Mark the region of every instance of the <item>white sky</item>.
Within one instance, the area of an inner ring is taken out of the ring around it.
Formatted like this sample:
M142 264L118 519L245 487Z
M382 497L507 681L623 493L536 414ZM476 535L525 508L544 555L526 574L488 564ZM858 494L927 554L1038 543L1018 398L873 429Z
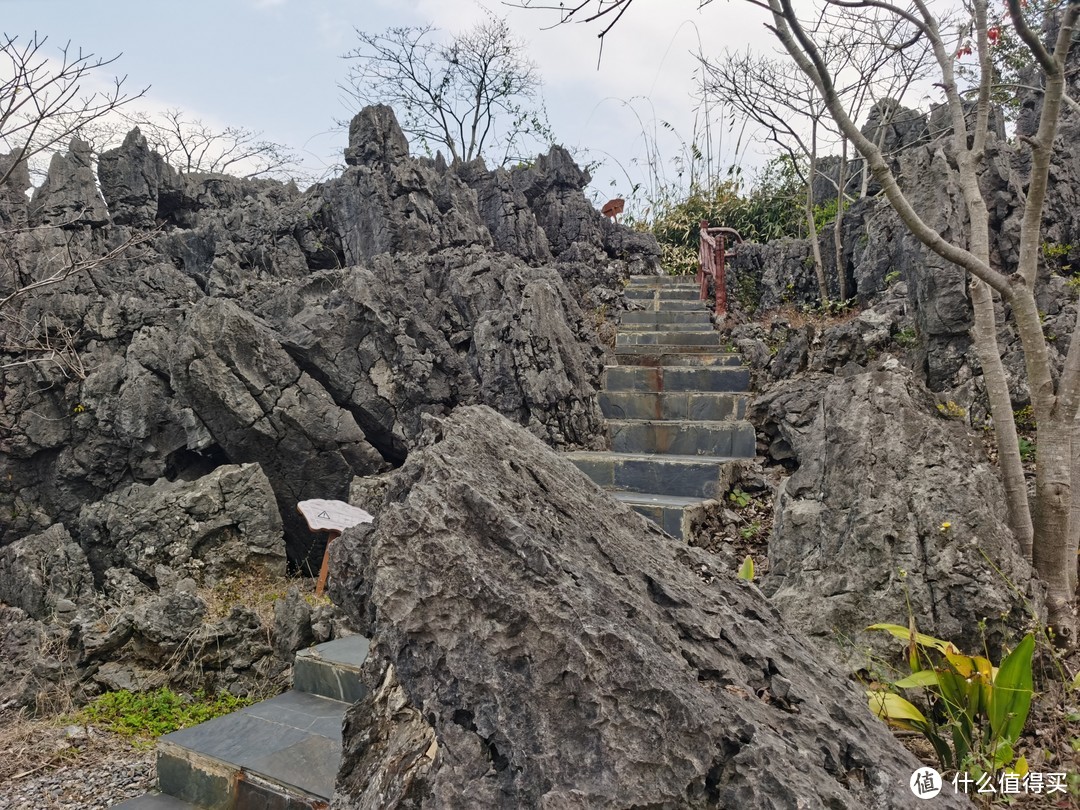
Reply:
M631 193L631 184L644 181L647 149L644 133L656 138L661 154L672 158L694 131L694 50L716 55L726 47L773 49L772 37L763 27L764 13L745 2L717 0L698 12L696 0L636 0L605 44L603 62L597 71L598 26L577 24L544 29L556 20L553 12L520 10L489 0L486 8L474 0L197 0L169 6L145 0L0 0L0 25L6 34L28 36L35 31L50 38L50 45L72 44L106 57L123 52L115 67L135 87L152 86L145 107L178 107L209 122L262 130L264 137L309 154L314 166L320 158L339 160L347 135L333 129L333 121L349 115L338 86L348 68L341 55L355 45L354 28L378 32L390 26L430 23L449 31L460 31L494 13L506 16L515 34L528 43L529 56L539 65L550 122L559 141L604 165L594 173L594 196L600 200ZM741 158L749 168L760 162L753 145L740 157L724 127L726 142L714 148L723 167Z

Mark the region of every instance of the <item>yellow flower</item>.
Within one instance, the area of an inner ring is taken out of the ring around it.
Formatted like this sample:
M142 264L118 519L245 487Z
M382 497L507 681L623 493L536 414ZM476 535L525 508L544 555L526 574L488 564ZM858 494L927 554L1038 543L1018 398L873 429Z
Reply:
M942 533L946 533L950 530L952 525L950 521L946 521L941 524L940 529Z

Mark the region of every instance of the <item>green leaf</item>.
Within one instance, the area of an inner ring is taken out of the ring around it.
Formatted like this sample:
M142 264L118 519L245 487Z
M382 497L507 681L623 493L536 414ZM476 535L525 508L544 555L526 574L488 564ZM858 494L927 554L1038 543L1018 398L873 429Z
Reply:
M938 673L933 670L923 670L914 673L906 677L892 683L892 686L904 689L922 687L939 686Z
M928 725L928 721L919 709L902 697L894 693L886 691L873 690L867 692L870 709L880 718L893 725L912 730L920 730Z
M738 578L747 581L753 581L755 568L753 560L751 556L747 555L744 559L738 571Z
M991 727L995 738L1014 744L1018 739L1026 722L1032 700L1033 688L1032 660L1034 649L1034 637L1030 632L1002 662L995 678L988 710Z
M959 654L959 650L950 642L939 639L917 632L913 634L916 643L924 647L933 648L945 653ZM881 630L889 633L897 638L907 642L911 639L912 633L910 629L899 625L884 623L879 623L867 627L868 630Z

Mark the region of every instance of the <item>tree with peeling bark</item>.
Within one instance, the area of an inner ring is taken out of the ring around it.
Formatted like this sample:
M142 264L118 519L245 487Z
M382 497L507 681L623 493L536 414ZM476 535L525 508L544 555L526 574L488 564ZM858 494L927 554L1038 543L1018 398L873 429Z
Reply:
M1022 0L1007 0L1008 20L1037 70L1042 102L1035 133L1022 139L1030 154L1030 171L1022 204L1019 258L1014 266L996 266L991 252L988 206L978 183L985 166L994 72L991 53L993 24L986 0L970 0L971 21L966 31L951 33L927 0L821 0L812 8L792 0L746 0L769 13L768 25L794 63L818 88L834 121L863 157L870 172L907 228L930 250L967 272L974 317L973 342L983 369L1007 500L1009 524L1020 546L1047 585L1048 622L1062 646L1076 644L1077 555L1080 544L1080 437L1076 425L1080 400L1080 329L1074 328L1061 374L1055 376L1035 297L1045 201L1056 136L1063 108L1074 106L1066 91L1066 62L1080 15L1080 0L1067 0L1059 5L1056 34L1052 42L1044 43L1025 17ZM843 103L837 78L826 63L811 24L821 6L843 11L846 16L886 13L900 23L896 44L917 39L928 44L937 66L951 128L949 163L962 195L969 225L966 244L948 241L925 223L901 188L878 144L863 135ZM1008 384L997 341L995 295L1007 303L1022 344L1027 380L1039 435L1034 502L1029 504ZM588 19L602 22L602 38L628 10L634 0L584 0L558 9L562 20ZM975 56L972 116L958 75L957 57L968 52ZM525 7L542 7L526 0Z

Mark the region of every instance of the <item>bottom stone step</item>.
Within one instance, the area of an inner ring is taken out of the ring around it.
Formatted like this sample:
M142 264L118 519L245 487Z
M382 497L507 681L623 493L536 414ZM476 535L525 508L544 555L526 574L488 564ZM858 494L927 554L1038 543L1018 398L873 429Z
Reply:
M197 806L171 796L163 794L146 794L146 795L127 800L112 806L116 810L201 810Z
M629 506L658 525L665 531L675 537L682 539L687 532L686 519L689 515L687 510L708 503L708 499L689 497L681 497L629 492L611 492L610 494L617 500Z
M241 798L248 797L249 807L323 808L332 798L341 752L341 724L349 704L301 692L291 691L233 713L162 737L159 742L157 767L160 791L207 809L242 807Z

